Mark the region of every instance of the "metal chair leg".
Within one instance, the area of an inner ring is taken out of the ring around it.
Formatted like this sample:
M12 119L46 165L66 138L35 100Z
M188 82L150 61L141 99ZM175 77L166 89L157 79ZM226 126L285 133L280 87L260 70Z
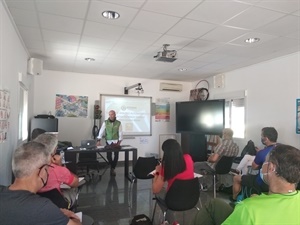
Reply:
M214 193L214 198L216 198L216 174L214 174L213 177L213 193L214 191L213 195Z

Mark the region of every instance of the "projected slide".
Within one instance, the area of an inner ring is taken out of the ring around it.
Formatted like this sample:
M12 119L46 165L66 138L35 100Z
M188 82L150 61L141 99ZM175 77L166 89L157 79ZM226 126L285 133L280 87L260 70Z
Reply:
M100 95L101 106L102 112L102 121L108 118L108 114L110 110L115 110L116 112L117 119L122 122L123 132L124 136L136 136L141 135L145 136L147 135L151 135L151 109L152 97L139 97L129 96L107 95Z

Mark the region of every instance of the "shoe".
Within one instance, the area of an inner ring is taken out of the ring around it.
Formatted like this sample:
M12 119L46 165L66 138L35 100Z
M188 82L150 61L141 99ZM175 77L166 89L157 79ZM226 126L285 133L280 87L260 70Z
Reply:
M116 176L116 174L115 169L111 169L110 172L111 177L112 176Z

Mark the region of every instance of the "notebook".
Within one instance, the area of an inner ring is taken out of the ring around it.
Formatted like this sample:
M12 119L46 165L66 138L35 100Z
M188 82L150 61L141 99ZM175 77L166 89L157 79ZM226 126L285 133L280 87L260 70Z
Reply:
M94 140L82 140L81 143L81 148L91 149L96 148L96 141Z

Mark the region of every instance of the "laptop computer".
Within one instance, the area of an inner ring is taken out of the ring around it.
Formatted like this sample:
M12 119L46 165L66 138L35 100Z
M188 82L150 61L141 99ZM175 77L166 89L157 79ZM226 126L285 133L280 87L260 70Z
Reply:
M96 148L96 141L94 140L82 140L81 143L81 148L92 149Z

